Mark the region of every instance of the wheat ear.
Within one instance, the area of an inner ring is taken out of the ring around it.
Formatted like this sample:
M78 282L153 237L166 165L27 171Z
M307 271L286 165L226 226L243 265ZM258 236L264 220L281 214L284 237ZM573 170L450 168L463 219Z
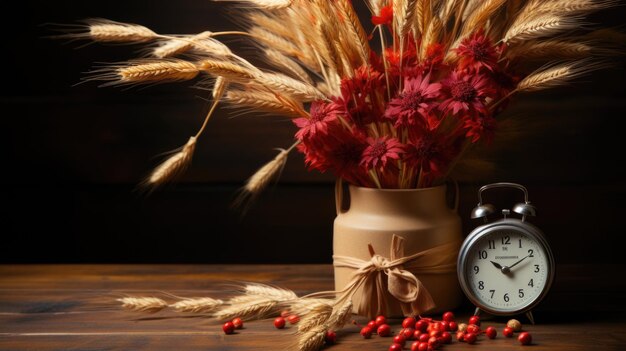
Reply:
M534 91L546 89L565 84L569 80L574 77L579 75L585 71L580 65L580 63L575 63L571 64L565 64L545 69L540 69L534 72L519 82L516 91L520 92L527 91Z
M194 78L198 75L199 71L198 67L193 63L182 60L171 59L169 60L143 60L131 61L127 66L118 68L116 72L119 78L119 84L129 84L146 83L180 81L189 80Z
M213 0L216 1L230 2L233 1L243 3L256 7L263 9L270 10L284 9L284 8L288 7L292 4L294 0Z
M153 297L125 297L116 300L122 303L122 307L126 309L138 312L156 313L162 310L168 306L167 302L159 298Z
M321 303L313 306L307 314L305 314L298 324L298 332L302 333L310 330L317 326L324 324L330 317L333 311L333 307L330 305Z
M249 178L244 187L244 191L250 194L258 194L269 185L272 180L279 175L286 163L289 152L297 145L295 144L288 149L281 149L277 156L258 170L256 173Z
M184 53L188 51L193 48L197 41L207 39L211 37L213 33L209 31L206 31L192 36L188 36L181 38L176 38L161 42L158 47L155 48L152 53L155 57L159 58L163 58L170 57Z
M198 66L201 70L205 71L210 74L217 76L221 76L227 79L235 81L244 83L252 79L253 79L253 73L248 69L236 64L223 60L206 59L199 62Z
M316 100L328 100L326 96L314 86L279 73L274 73L263 72L255 74L255 80L260 84L277 92L286 94L304 102Z
M244 288L244 292L247 294L268 297L281 301L287 301L299 298L293 291L263 284L247 284Z
M293 118L303 116L288 105L277 98L275 94L268 93L252 90L253 91L231 90L224 95L224 100L236 108L243 107L251 108L254 112L264 112L276 114Z
M272 64L279 68L281 68L288 72L293 76L311 85L315 84L308 73L297 63L295 61L276 50L270 49L265 49L265 55L269 60Z
M508 43L514 43L522 41L550 35L560 31L576 27L576 21L573 19L568 19L558 16L549 14L547 15L543 15L531 20L512 25L504 35L503 42Z
M210 312L214 310L225 303L222 300L209 298L210 297L204 297L202 298L187 298L170 305L169 306L178 312L199 313L205 313Z
M196 137L192 136L184 146L178 151L168 158L153 170L153 172L143 181L144 185L151 187L157 187L171 181L183 172L190 164L195 150L196 142Z
M88 37L95 41L102 42L144 42L153 40L159 37L155 32L141 25L121 23L104 19L92 19L86 21L90 32L83 34L68 35L81 38L79 37Z
M323 346L325 338L326 333L328 329L325 325L318 325L304 332L299 336L297 346L298 351L317 351Z
M498 11L502 5L506 3L506 0L484 0L472 13L466 20L460 37L462 38L474 31L475 31L483 27L496 11Z

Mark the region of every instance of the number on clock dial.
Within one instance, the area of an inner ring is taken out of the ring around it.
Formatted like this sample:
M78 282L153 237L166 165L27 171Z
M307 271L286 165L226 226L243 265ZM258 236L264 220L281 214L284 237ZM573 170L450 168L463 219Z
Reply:
M472 250L468 253L467 266L468 279L474 293L482 304L498 309L513 309L531 302L538 297L547 279L546 269L547 265L547 257L541 245L529 237L515 232L501 231L489 234L478 240ZM513 266L508 273L504 273L496 266L507 267Z

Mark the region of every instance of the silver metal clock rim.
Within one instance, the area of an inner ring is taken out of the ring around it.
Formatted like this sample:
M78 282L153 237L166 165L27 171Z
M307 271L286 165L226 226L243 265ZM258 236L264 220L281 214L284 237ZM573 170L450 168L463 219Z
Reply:
M460 285L465 294L475 306L488 313L495 315L504 315L521 314L530 310L543 300L548 292L553 282L555 273L555 264L553 255L549 245L543 233L535 226L527 222L523 222L517 219L501 219L501 220L475 228L467 237L462 244L457 263L457 274ZM514 310L503 310L495 309L484 305L476 299L467 282L465 259L470 248L482 237L496 230L505 230L507 229L520 230L533 237L543 246L548 257L549 271L545 286L540 295L526 305Z

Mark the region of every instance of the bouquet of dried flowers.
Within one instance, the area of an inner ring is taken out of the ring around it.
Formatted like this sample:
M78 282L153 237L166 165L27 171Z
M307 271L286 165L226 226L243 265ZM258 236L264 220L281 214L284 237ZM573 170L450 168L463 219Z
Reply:
M251 110L289 117L297 127L294 144L285 149L248 180L244 190L251 195L259 193L282 169L289 153L295 149L302 153L309 168L333 174L355 185L382 188L421 188L441 182L473 144L490 141L497 131L498 120L513 95L557 86L600 66L590 59L594 52L592 36L585 36L580 27L583 15L614 5L613 0L365 0L358 5L346 0L241 0L239 8L245 31L208 32L192 35L160 35L143 26L102 20L89 21L86 29L69 35L104 42L152 43L151 56L103 68L89 79L107 80L105 85L138 84L196 79L200 74L212 77L212 106L198 133L154 170L144 183L155 187L172 179L190 164L197 142L219 102L223 102ZM220 41L222 36L245 36L253 41L264 61L276 70L255 66ZM359 18L355 6L370 11L363 23Z

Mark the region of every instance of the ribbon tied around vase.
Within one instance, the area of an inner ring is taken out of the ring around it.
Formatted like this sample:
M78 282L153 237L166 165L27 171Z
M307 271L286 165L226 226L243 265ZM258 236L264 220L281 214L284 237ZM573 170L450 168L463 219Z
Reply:
M385 290L398 301L405 315L418 315L426 312L436 307L433 298L427 289L416 276L422 274L441 274L452 273L456 271L456 261L460 242L456 241L440 245L408 256L404 256L404 238L394 234L392 238L390 256L386 258L374 252L372 245L368 245L371 257L369 261L362 260L357 258L337 255L333 256L335 266L354 269L349 282L344 289L339 292L342 296L351 297L360 290L360 298L356 306L357 314L372 317L389 310ZM386 285L384 281L384 275L387 276Z

